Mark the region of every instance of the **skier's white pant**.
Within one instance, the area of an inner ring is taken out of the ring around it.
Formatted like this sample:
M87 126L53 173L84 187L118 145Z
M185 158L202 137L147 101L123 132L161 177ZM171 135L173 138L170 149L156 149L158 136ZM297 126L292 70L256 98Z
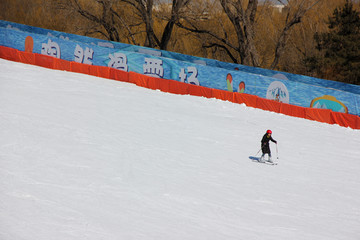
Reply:
M265 162L265 154L268 154L268 160L266 161L271 162L272 162L271 153L263 153L261 157L260 158L260 162Z

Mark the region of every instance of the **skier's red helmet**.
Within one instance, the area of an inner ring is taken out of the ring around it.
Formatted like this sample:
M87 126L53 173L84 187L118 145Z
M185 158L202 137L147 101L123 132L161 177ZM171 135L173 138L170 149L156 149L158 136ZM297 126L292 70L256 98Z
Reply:
M272 131L271 130L267 130L266 134L267 133L268 134L272 134Z

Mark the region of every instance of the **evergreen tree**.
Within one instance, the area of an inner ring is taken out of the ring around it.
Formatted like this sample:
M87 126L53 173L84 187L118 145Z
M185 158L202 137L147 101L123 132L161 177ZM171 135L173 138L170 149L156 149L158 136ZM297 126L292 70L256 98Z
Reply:
M353 8L353 4L351 0L347 0L344 6L340 8L336 8L333 13L333 17L329 17L328 27L329 25L329 32L325 33L315 34L314 38L317 44L318 55L306 59L305 62L310 71L315 71L319 77L355 84L360 85L360 13Z

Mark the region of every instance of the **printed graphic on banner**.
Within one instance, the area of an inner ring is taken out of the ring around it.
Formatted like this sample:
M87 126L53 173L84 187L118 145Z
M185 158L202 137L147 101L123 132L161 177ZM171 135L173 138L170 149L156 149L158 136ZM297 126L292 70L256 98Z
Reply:
M65 37L61 35L58 37L58 38L69 41L70 40L69 37ZM53 34L49 32L48 31L47 36L50 37L56 38L57 37L53 35Z
M16 27L13 27L13 26L9 24L5 27L8 29L16 30L17 31L22 31L18 28Z
M245 91L245 82L243 81L241 81L238 88L238 92L240 93L244 93Z
M32 37L31 36L27 36L25 40L25 52L29 52L32 53L33 51L34 41Z
M47 43L42 43L41 54L50 56L58 58L61 58L60 48L58 44L50 39L49 38Z
M274 75L271 77L283 80L288 80L288 78L283 74L279 73Z
M324 95L324 96L313 99L310 105L311 108L330 109L335 112L337 112L348 113L348 109L345 104L338 100L333 96L328 95Z
M154 50L145 48L141 48L137 50L139 51L137 52L144 54L150 55L158 57L161 57L162 55L163 54L159 51Z
M163 62L161 59L145 58L145 63L143 66L143 73L146 75L154 77L163 78L164 74Z
M202 60L198 59L200 60L193 60L193 63L200 65L207 66L207 65L206 61Z
M101 47L111 48L114 49L115 48L113 44L109 42L98 42L97 45ZM96 45L95 43L94 45Z
M92 62L94 53L93 49L86 47L85 50L77 44L75 48L74 55L74 61L80 63L88 64L90 65L94 64Z
M231 74L229 73L228 73L226 78L227 88L228 91L233 92L233 78Z
M109 54L110 61L108 63L108 67L111 67L120 70L128 72L128 62L127 57L124 53L118 52L113 53L115 54Z
M289 103L289 94L288 90L285 85L281 82L277 81L275 81L271 83L267 90L266 98L272 100L273 100L284 103Z
M191 84L200 86L200 83L198 79L197 80L198 72L198 71L196 67L190 66L187 69L187 73L185 72L185 68L181 68L179 75L179 78L181 82L185 82Z

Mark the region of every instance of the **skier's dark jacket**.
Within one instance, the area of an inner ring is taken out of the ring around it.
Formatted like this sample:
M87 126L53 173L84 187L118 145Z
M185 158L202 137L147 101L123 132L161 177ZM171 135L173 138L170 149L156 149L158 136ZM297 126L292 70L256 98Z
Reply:
M267 133L266 132L261 141L261 145L262 153L264 154L266 153L271 154L270 150L269 143L270 140L275 143L277 143L277 141L273 139L271 135L269 137Z

